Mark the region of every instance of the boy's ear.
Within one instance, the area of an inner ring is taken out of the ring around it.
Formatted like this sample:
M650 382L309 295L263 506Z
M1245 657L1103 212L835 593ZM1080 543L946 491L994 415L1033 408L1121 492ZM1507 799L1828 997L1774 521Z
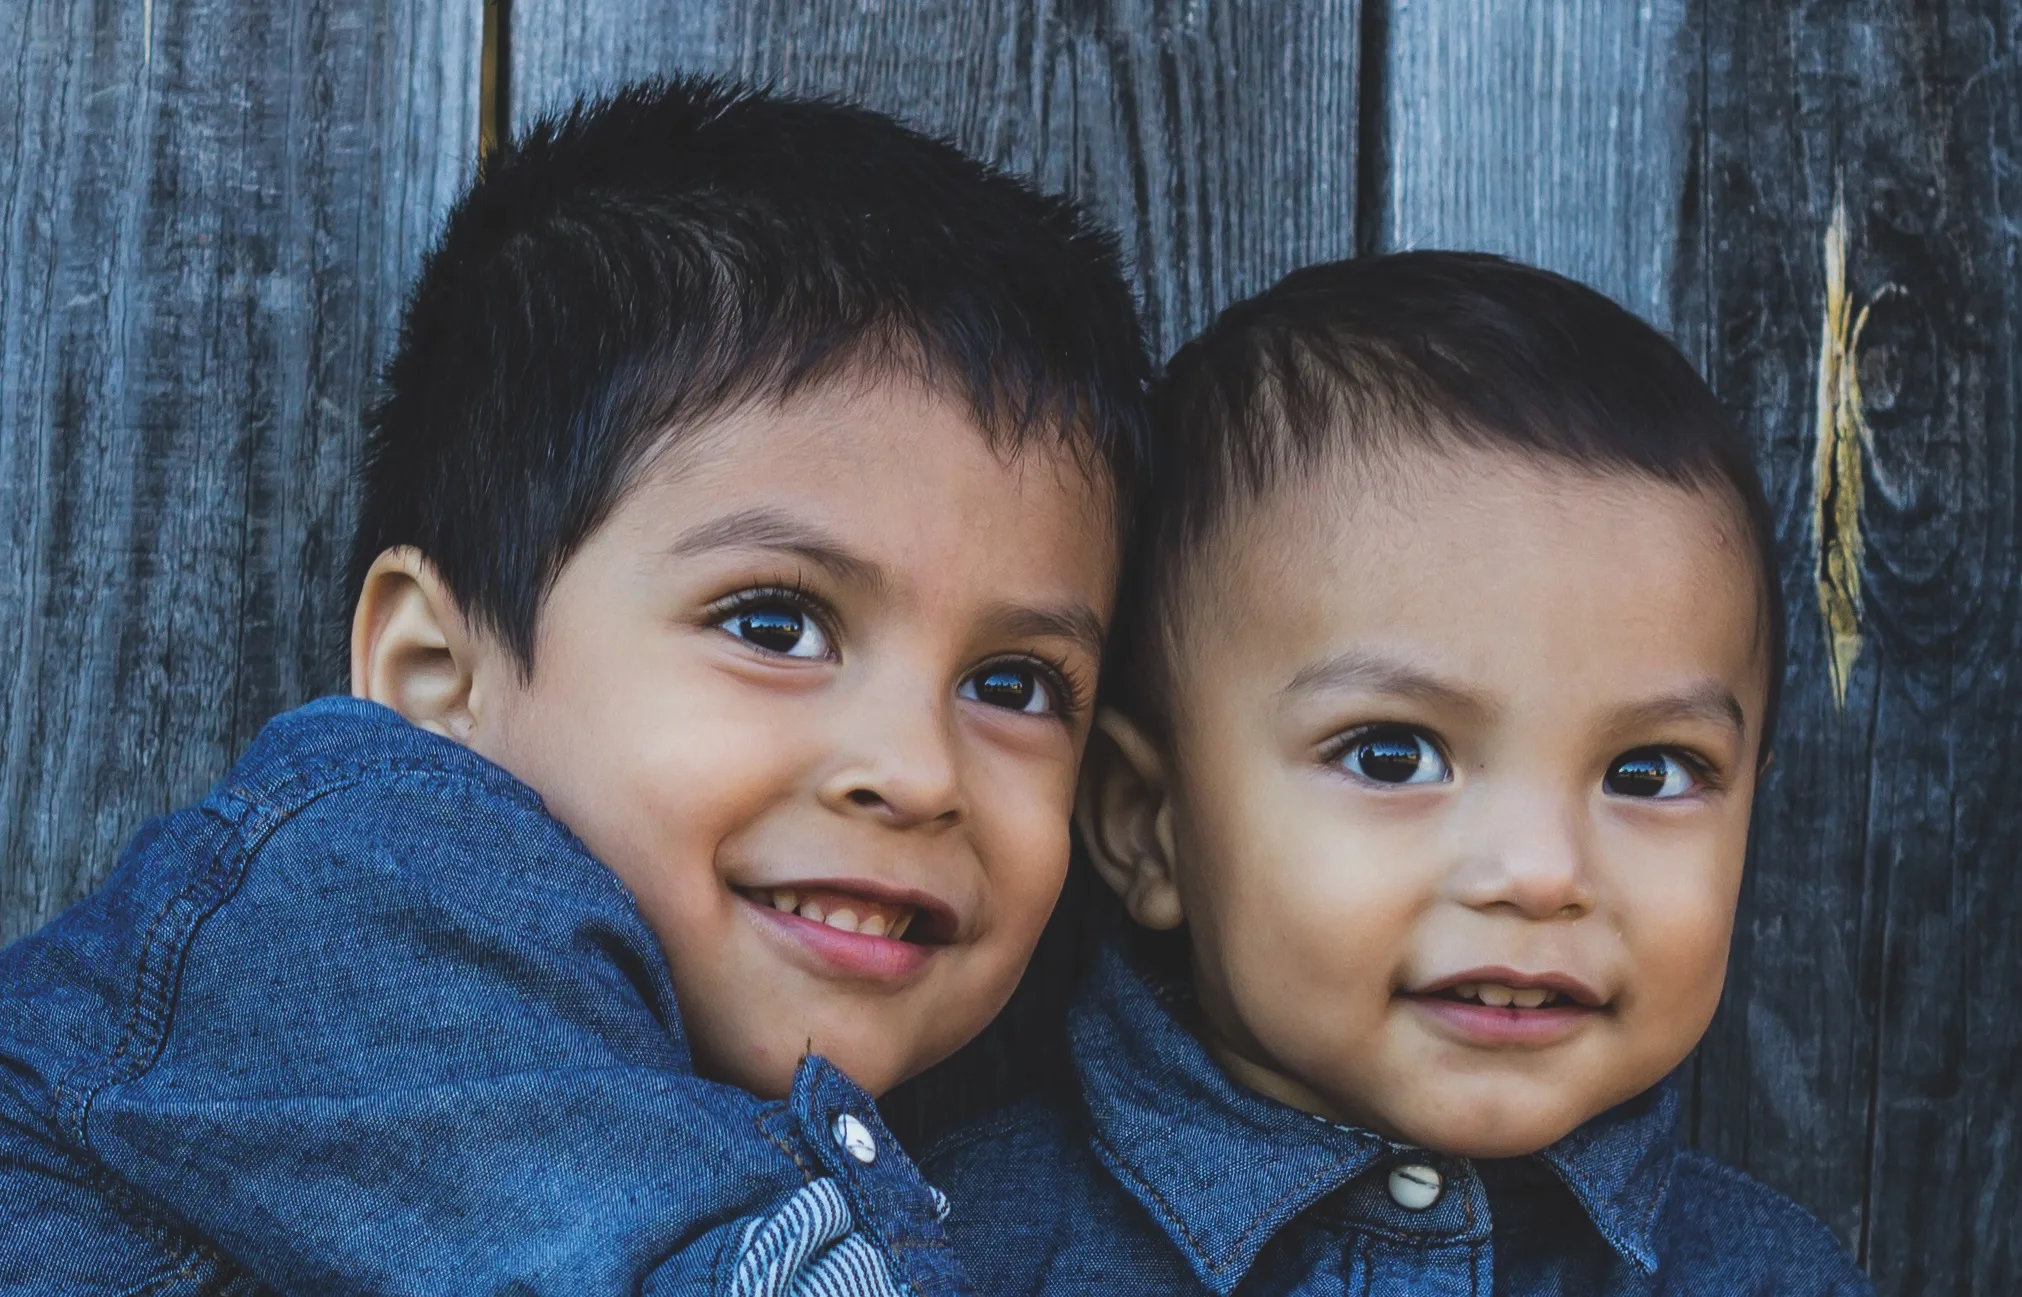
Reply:
M1084 760L1076 807L1077 823L1095 870L1122 899L1133 920L1150 929L1167 930L1178 927L1185 917L1174 872L1176 854L1166 761L1157 747L1135 723L1114 709L1099 710Z
M386 549L375 560L364 579L354 613L350 642L351 695L391 707L417 726L462 743L470 742L478 716L477 646L455 602L433 566L412 545Z

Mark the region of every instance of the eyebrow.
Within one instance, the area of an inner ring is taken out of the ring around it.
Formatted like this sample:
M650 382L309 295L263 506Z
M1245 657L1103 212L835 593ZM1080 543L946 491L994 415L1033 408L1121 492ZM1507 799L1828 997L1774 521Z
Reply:
M1303 668L1280 693L1285 696L1358 688L1486 714L1494 712L1494 705L1475 692L1389 658L1359 650L1352 650ZM1683 691L1631 704L1619 710L1611 720L1623 729L1639 728L1681 721L1702 721L1729 728L1738 734L1745 732L1745 712L1733 693L1715 681L1707 681Z
M822 529L776 509L757 505L696 526L681 534L666 551L672 557L689 557L724 549L776 551L789 554L822 568L836 579L877 591L888 587L887 575L882 567L853 553ZM1070 601L1055 608L1006 603L986 609L981 621L987 634L1008 639L1039 638L1066 639L1093 657L1100 657L1105 637L1102 620L1092 607L1080 601Z
M1282 698L1349 689L1363 689L1485 715L1494 713L1496 707L1480 693L1391 658L1361 650L1350 650L1302 668L1280 692Z
M820 568L839 581L879 590L886 585L884 570L875 563L854 554L832 536L816 526L772 508L761 506L735 512L691 528L676 539L666 552L673 557L691 557L718 550L731 549L775 551L790 554Z
M999 604L984 612L982 624L988 636L1009 639L1066 639L1093 658L1100 659L1105 637L1102 621L1092 607L1079 601L1071 601L1054 608L1017 604Z
M1683 691L1629 705L1617 713L1617 722L1627 729L1681 721L1703 721L1730 728L1738 734L1746 732L1744 709L1731 691L1716 682L1707 681Z

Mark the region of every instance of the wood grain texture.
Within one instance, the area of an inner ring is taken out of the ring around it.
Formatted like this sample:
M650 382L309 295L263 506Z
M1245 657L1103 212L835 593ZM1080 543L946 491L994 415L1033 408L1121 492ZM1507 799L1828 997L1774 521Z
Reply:
M1793 646L1785 740L1764 787L1726 1008L1702 1051L1701 1142L1795 1193L1856 1245L1885 1293L2022 1292L2022 1022L2009 1003L2022 980L2022 805L2005 778L2022 753L2022 480L2017 461L2022 190L2014 167L2022 139L2021 7L2012 0L1796 2L1712 4L1707 24L1703 247L1707 344L1715 387L1759 437L1778 514ZM1842 709L1833 698L1827 633L1812 585L1816 379L1826 294L1825 235L1841 195L1848 214L1846 292L1871 314L1854 357L1872 444L1866 450L1861 638Z
M964 3L947 0L648 0L516 0L512 10L512 112L516 123L628 77L703 71L802 93L844 95L955 141L975 154L1089 202L1119 229L1134 260L1154 344L1169 351L1219 310L1304 262L1350 254L1354 247L1357 0L1302 0L1299 4L1185 3L1180 0L1037 0L1033 3Z
M1377 245L1386 250L1440 246L1497 252L1581 278L1665 329L1673 325L1673 269L1691 152L1691 98L1701 70L1685 0L1390 0L1374 30L1382 147L1373 196Z
M96 885L141 820L201 794L272 713L338 684L341 559L349 528L349 474L370 373L428 233L476 157L478 8L387 0L205 0L103 6L32 0L0 7L0 46L12 66L0 85L0 907L0 942L30 930Z

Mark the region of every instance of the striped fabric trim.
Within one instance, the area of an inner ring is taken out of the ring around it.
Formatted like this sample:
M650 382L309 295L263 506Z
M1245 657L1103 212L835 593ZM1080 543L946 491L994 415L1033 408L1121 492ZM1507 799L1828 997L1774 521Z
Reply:
M853 1229L853 1216L840 1184L830 1177L805 1185L772 1216L753 1220L746 1228L728 1297L905 1297L909 1291L890 1272L876 1245Z

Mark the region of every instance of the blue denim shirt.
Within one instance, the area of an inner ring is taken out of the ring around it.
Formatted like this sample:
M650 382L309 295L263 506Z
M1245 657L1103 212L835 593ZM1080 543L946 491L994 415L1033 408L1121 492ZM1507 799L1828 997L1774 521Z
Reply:
M1337 1126L1231 1084L1178 1018L1186 990L1146 979L1114 948L1102 952L1069 1020L1080 1093L1034 1098L944 1138L924 1163L955 1204L948 1231L981 1292L1000 1294L1450 1294L1781 1294L1869 1292L1869 1285L1832 1235L1796 1205L1739 1173L1675 1143L1676 1097L1667 1084L1601 1116L1535 1156L1505 1161L1471 1161L1396 1145L1366 1130ZM1392 1185L1396 1171L1418 1182Z
M787 1102L771 1102L694 1076L664 958L624 886L505 771L373 704L332 698L276 719L205 802L148 824L100 891L0 954L0 1293L478 1292L799 1294L969 1291L938 1222L944 1208L853 1083L818 1057L803 1062Z

